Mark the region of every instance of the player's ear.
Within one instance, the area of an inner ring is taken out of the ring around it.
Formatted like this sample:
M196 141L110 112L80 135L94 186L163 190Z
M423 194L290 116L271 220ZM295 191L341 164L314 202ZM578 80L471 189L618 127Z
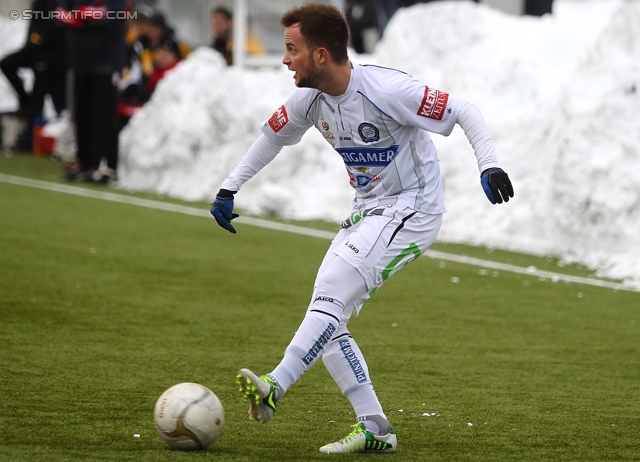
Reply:
M316 50L318 59L318 64L322 64L326 62L330 59L330 55L329 51L325 48L324 47L320 47Z

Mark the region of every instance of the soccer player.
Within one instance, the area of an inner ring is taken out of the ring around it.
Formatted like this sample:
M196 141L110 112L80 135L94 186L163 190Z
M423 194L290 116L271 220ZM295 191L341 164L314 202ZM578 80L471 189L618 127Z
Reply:
M352 212L331 244L318 271L311 300L303 320L285 352L283 359L270 373L260 376L247 369L240 369L237 380L242 393L250 401L249 418L264 423L271 419L282 396L320 357L338 386L354 408L358 420L346 437L319 448L324 453L367 452L395 452L397 438L375 393L365 359L347 327L350 317L359 313L363 304L390 277L429 248L436 238L445 210L437 154L428 132L449 135L457 123L463 129L476 155L483 189L491 203L501 203L513 196L513 188L507 175L499 166L487 128L479 109L470 103L425 85L397 70L351 63L347 54L349 28L339 9L327 4L311 3L290 10L282 16L286 49L283 62L292 72L298 90L262 125L262 133L227 179L223 182L211 210L218 224L232 233L236 232L230 221L238 215L233 213L234 197L244 183L256 174L286 146L298 143L309 128L314 126L342 157L355 195Z

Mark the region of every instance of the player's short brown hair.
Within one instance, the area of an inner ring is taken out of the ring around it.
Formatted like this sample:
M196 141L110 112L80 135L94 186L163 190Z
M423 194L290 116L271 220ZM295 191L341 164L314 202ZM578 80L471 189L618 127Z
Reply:
M349 27L345 18L335 6L323 3L312 2L299 7L295 7L287 11L281 18L280 22L285 28L300 23L300 32L310 49L314 50L320 47L326 48L335 62L341 65L348 60L347 48L349 39Z

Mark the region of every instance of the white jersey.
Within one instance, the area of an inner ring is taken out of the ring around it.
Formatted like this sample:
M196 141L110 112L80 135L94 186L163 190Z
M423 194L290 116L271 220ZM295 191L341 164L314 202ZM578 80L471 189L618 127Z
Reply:
M402 72L381 67L354 65L346 94L334 97L314 89L299 89L288 100L263 126L262 132L276 145L290 145L298 143L308 128L314 126L342 157L352 186L356 191L353 208L360 209L390 204L405 205L425 213L436 214L445 212L436 150L427 131L448 135L454 127L460 108L459 102L446 93L429 88Z
M261 126L264 136L276 149L274 156L281 147L298 143L309 128L313 125L332 146L344 162L351 185L355 189L354 210L360 210L389 205L405 206L424 213L441 214L445 211L437 152L428 132L449 135L462 112L472 114L465 109L476 106L443 92L426 86L407 74L397 70L367 65L353 65L347 92L336 98L316 89L300 88ZM474 117L461 117L468 122L462 126L475 149L480 170L498 166L490 139L478 110ZM235 190L269 160L254 162L256 154L250 150L243 163L223 184L223 188Z

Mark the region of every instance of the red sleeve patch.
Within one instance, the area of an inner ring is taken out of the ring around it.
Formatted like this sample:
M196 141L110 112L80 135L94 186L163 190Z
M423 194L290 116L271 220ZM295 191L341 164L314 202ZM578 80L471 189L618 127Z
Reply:
M288 115L284 105L277 109L268 121L268 123L272 130L276 133L280 131L289 121Z
M427 87L425 87L425 91L423 99L417 114L420 116L437 120L442 120L447 104L449 95L447 93Z

